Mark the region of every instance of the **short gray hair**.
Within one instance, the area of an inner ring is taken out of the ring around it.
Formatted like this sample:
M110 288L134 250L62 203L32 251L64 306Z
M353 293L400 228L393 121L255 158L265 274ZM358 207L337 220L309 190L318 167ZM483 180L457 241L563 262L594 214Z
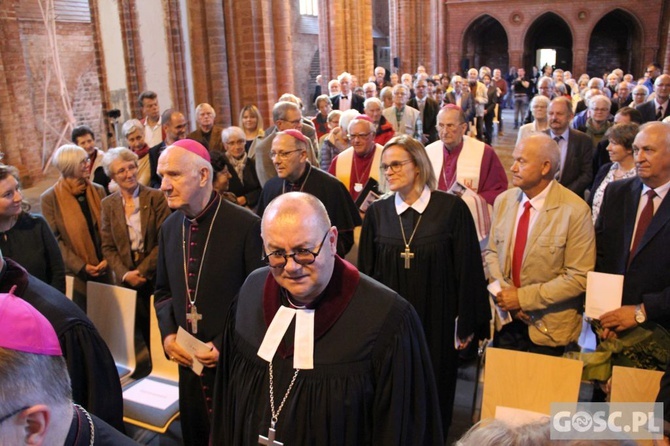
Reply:
M138 156L133 152L127 148L123 147L116 147L108 150L104 155L102 159L102 163L103 169L105 173L108 177L112 178L113 172L111 172L111 166L115 160L119 160L127 162L128 161L132 161L137 165L138 160Z
M125 139L131 134L137 131L144 133L144 125L139 120L135 119L130 119L123 124L122 129L122 133Z
M298 105L292 102L284 101L278 101L274 106L272 111L273 115L273 119L275 123L279 120L285 120L288 110L294 110L300 112Z
M52 161L52 165L60 172L63 177L72 177L77 166L88 157L86 150L74 144L66 144L59 147L53 155Z
M221 139L223 143L227 143L230 138L234 135L237 135L241 137L241 139L246 140L246 136L243 130L239 127L235 126L231 126L224 129L221 133Z

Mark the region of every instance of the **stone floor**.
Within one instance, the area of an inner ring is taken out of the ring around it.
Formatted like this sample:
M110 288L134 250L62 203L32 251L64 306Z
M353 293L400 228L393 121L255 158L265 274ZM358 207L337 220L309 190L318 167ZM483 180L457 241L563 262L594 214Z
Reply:
M450 445L473 425L473 397L477 372L476 367L476 361L472 360L460 366L455 399L452 425L446 443ZM506 171L510 177L509 169L512 163L511 155L517 138L517 131L513 128L513 115L512 110L503 110L504 126L504 136L495 135L492 144L498 155ZM177 420L165 434L157 435L128 425L128 431L142 444L154 446L175 446L181 444L181 428ZM31 205L31 212L40 213L39 198L40 194L54 183L58 177L56 170L51 168L44 179L40 181L30 188L24 190L24 197ZM478 402L481 398L481 384L478 389L479 396ZM474 411L476 420L478 417L478 411ZM495 132L497 134L497 124Z

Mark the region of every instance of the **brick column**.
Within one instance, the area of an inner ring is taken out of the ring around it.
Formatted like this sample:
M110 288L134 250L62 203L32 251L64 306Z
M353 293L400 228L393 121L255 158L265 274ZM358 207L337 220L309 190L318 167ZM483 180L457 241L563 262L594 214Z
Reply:
M186 86L188 81L186 76L183 33L181 23L181 17L179 0L167 0L163 2L165 14L169 69L170 88L173 100L173 108L182 111L188 122L193 111L189 108L187 91Z
M400 72L414 73L418 65L424 64L428 72L434 72L438 70L436 52L437 32L439 21L434 18L437 8L430 0L390 0L390 25L391 57L400 57Z
M572 73L586 73L587 64L588 48L581 48L573 46L573 52Z
M40 132L36 128L31 99L33 95L31 91L32 87L27 76L27 69L22 46L20 25L17 16L18 0L6 0L0 3L0 37L2 41L2 51L0 51L0 104L0 149L4 154L3 163L10 164L18 168L21 176L24 180L24 187L30 186L30 179L40 177L42 168Z
M138 98L141 92L147 89L145 74L144 61L142 55L141 44L139 36L139 26L136 5L136 0L118 0L121 28L121 32L123 36L124 57L126 66L130 68L126 70L126 78L129 106L132 116L138 119L142 117L141 107L138 102ZM97 4L97 2L93 1L91 3Z
M211 104L216 111L216 123L224 126L237 125L236 119L237 113L230 109L230 96L227 55L230 55L226 41L223 5L220 0L196 0L188 2L189 14L189 27L191 46L195 104L206 102Z
M290 0L247 0L223 2L229 84L237 87L230 90L230 108L233 122L237 124L237 116L244 105L255 104L259 109L264 119L266 128L271 124L271 113L272 107L280 95L293 89L293 68L291 64L291 29L285 22L290 15Z
M360 84L366 82L368 77L372 75L374 70L373 42L372 33L372 5L371 0L321 0L319 4L319 49L321 69L321 73L326 77L326 81L335 77L346 70L357 77ZM391 19L395 14L392 7L389 11Z

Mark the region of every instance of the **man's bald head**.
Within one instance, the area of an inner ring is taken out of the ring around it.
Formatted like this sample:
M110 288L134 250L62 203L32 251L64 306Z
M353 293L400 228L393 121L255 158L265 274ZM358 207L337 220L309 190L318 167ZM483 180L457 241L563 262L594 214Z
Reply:
M317 198L310 194L299 192L291 192L283 194L272 200L263 213L262 226L262 234L268 225L276 224L280 221L287 221L296 222L306 220L310 220L310 225L314 225L320 232L326 230L332 226L327 212L322 202Z

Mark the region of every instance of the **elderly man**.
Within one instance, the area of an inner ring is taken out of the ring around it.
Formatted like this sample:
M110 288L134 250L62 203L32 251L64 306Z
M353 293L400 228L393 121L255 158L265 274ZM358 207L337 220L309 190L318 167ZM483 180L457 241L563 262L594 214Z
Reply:
M477 136L476 134L477 139L483 141L484 137L483 120L485 111L485 107L488 102L487 88L479 79L479 74L476 68L472 68L468 70L467 78L469 90L475 102L475 122L474 120Z
M377 445L381 444L444 445L435 384L422 327L413 307L394 292L376 282L336 255L338 231L330 222L326 209L314 196L293 192L278 197L269 205L263 218L264 259L270 267L255 271L243 286L228 319L216 390L212 444L299 444ZM296 324L290 324L295 314Z
M352 77L350 73L344 72L338 76L338 81L340 85L340 92L330 97L334 110L346 111L353 108L362 113L363 111L364 98L360 97L357 95L353 94L352 87Z
M392 86L391 83L386 80L386 68L379 66L374 69L374 75L375 79L374 82L376 85L376 90L380 92L383 87Z
M295 129L302 132L303 126L301 109L296 103L288 101L278 101L273 108L273 112L274 129L268 132L264 138L257 140L250 149L249 156L255 160L255 166L257 175L261 185L264 186L267 181L276 176L276 172L272 161L269 155L274 138L277 132L291 129ZM314 165L318 166L312 140L308 138L309 143L308 152L308 160Z
M462 196L473 215L480 241L484 240L488 232L490 223L489 210L498 195L507 190L507 177L504 169L497 155L491 146L465 135L467 127L463 110L454 105L447 105L437 114L437 127L440 140L425 147L437 179L439 190L449 191L457 182L473 191L476 196L466 195Z
M406 134L412 136L416 136L416 125L417 121L420 117L420 112L416 109L410 106L406 105L409 99L409 91L404 84L399 84L394 86L392 91L393 97L393 105L383 110L383 115L395 130L396 135Z
M664 74L657 77L654 82L654 86L655 98L643 104L636 107L642 114L643 122L656 121L662 121L665 117L670 116L670 75Z
M137 444L79 405L73 404L70 380L58 338L50 322L32 306L11 293L0 295L0 442L4 445L39 445L74 446L95 444L105 446L120 446Z
M633 145L637 177L611 183L606 189L596 227L597 256L596 271L624 275L622 308L604 314L601 318L602 325L606 330L605 337L611 332L620 333L647 320L661 325L666 329L670 329L670 256L666 255L670 243L670 201L667 196L670 185L670 126L656 121L642 125Z
M589 116L582 126L576 129L591 137L593 148L596 148L597 146L604 137L605 132L614 124L609 120L610 116L611 100L604 95L596 95L590 99L588 106L588 114Z
M365 99L372 98L377 96L377 87L375 83L373 82L368 82L364 84L363 85L364 97Z
M612 99L617 105L618 109L623 108L621 107L629 106L632 101L632 97L631 92L632 85L627 81L623 81L618 84L616 92Z
M500 309L511 313L513 320L502 326L495 338L495 346L556 356L561 356L569 345L577 340L581 327L580 311L583 305L582 296L586 286L586 273L594 268L595 256L595 241L589 206L579 197L555 180L560 161L559 147L547 134L529 135L518 144L513 153L514 163L511 168L513 188L498 197L495 204L488 247L485 251L485 259L492 281L497 280L503 288L496 296L496 302Z
M145 136L145 140L150 147L154 147L164 141L166 137L165 129L163 127L163 122L156 93L148 90L143 92L139 96L138 101L141 108L143 118L140 121L144 127Z
M221 132L224 128L215 124L214 121L216 117L216 113L213 107L207 103L201 103L195 109L197 129L186 136L189 139L195 140L201 143L209 150L213 150L224 151L223 145L221 141Z
M179 365L180 417L185 444L208 445L212 404L211 398L223 331L224 316L233 298L249 273L261 265L260 221L252 212L223 199L212 188L212 168L208 151L198 142L187 139L176 142L165 150L159 159L158 172L162 178L161 187L173 212L161 226L156 278L155 303L165 354ZM209 346L210 350L192 357L177 341L177 331L181 328ZM201 376L197 375L190 369L195 359L205 366Z
M351 195L353 200L357 203L361 193L365 191L364 199L371 191L379 195L379 183L381 151L384 147L375 143L375 125L372 119L366 115L358 115L349 123L348 130L349 139L351 146L336 156L333 160L328 171L343 183Z
M341 88L338 80L336 79L331 79L328 83L328 91L329 96L334 96L340 93Z
M146 144L145 139L144 127L139 120L132 119L125 122L122 127L122 133L127 142L128 148L138 156L137 182L145 186L149 186L151 179L151 170L149 153L150 147Z
M544 96L550 100L555 97L555 84L551 77L543 76L538 80L537 85L538 95ZM524 121L525 125L534 122L535 118L530 107Z
M381 100L377 98L370 98L365 101L365 106L364 110L366 115L372 119L375 127L375 142L383 146L394 136L395 132L392 125L389 123L383 115L383 105ZM385 86L386 90L390 90L390 88Z
M549 106L549 129L545 132L558 144L560 151L560 163L556 164L558 178L559 182L579 196L584 198L584 193L592 182L592 161L594 146L590 138L586 134L568 127L573 117L571 101L564 97L559 97L552 100Z
M160 188L161 182L161 178L157 173L157 169L159 158L163 151L169 146L173 144L177 141L186 138L187 124L186 119L182 113L174 109L168 109L163 112L161 117L163 129L165 133L165 139L158 144L152 147L149 152L149 156L151 175L150 186L154 188Z
M468 124L474 119L475 111L474 99L470 92L467 89L463 88L463 78L457 75L452 77L451 82L452 90L446 93L444 97L444 104L453 104L464 110L465 119Z
M417 79L414 83L415 97L408 101L408 105L413 108L419 110L422 123L422 133L420 141L424 144L428 144L437 140L438 136L436 126L436 118L440 107L437 101L428 96L428 81L421 79Z
M343 184L331 175L311 165L307 160L307 152L308 142L307 138L294 128L277 133L273 141L270 155L278 176L268 181L262 191L257 210L259 216L263 217L265 209L274 198L287 192L294 191L306 192L315 196L321 200L328 211L329 218L337 228L339 233L337 249L338 254L343 257L347 254L353 245L354 239L353 234L354 228L362 223L359 213L348 191Z

